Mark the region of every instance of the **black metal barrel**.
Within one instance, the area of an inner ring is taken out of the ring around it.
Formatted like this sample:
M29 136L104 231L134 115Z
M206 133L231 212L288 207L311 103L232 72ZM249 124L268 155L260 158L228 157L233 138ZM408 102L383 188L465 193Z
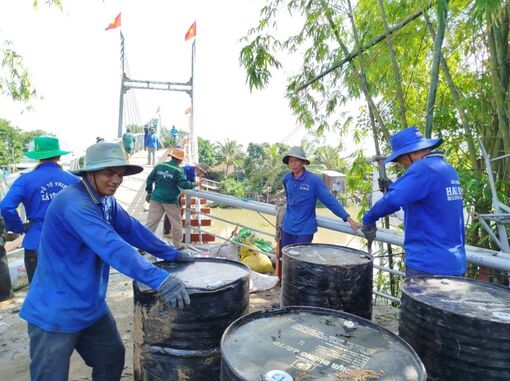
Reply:
M373 259L368 253L344 246L325 244L296 244L283 247L283 257L281 291L281 306L314 306L339 310L351 313L371 320L372 308L373 268Z
M133 282L134 294L134 381L188 381L219 380L221 359L220 350L220 342L223 332L233 321L247 312L249 305L249 268L241 263L222 259L204 258L197 258L195 262L178 264L166 262L161 262L156 264L184 282L190 295L191 304L183 309L177 309L165 304L155 291L138 282Z
M222 361L221 366L221 381L296 381L300 380L313 381L368 380L417 381L426 380L426 371L420 360L411 347L396 335L368 320L341 311L312 307L288 307L278 309L259 311L245 315L230 325L222 337L221 346Z
M454 277L434 277L416 276L407 279L403 282L399 326L399 335L414 348L424 363L431 380L471 381L510 380L510 292L508 288L489 283Z

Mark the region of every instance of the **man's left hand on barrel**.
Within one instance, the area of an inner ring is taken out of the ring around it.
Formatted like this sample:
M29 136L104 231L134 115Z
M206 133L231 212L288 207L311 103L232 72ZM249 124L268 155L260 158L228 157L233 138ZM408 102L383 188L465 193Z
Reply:
M195 257L192 255L188 253L184 252L180 252L180 255L176 258L175 258L174 262L181 263L193 262L195 261Z
M160 295L166 303L175 308L177 307L181 309L186 305L190 305L190 298L188 293L183 282L179 279L174 276L169 275L165 281L161 285L158 291Z

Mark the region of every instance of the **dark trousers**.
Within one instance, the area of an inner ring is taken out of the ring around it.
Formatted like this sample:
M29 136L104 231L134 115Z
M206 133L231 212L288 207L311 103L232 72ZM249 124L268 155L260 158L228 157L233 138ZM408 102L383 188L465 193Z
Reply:
M169 234L171 230L171 224L169 219L167 215L165 213L164 218L163 233L165 234Z
M308 244L312 242L314 235L315 234L301 235L296 235L290 234L282 230L281 239L281 246L282 248L288 245L293 244Z
M12 294L11 289L12 288L7 258L6 254L6 250L4 244L5 242L3 237L0 237L1 244L0 247L0 302L7 300L12 298Z
M28 324L28 332L30 339L30 352L31 362L30 367L31 381L68 381L70 359L75 348L87 365L92 367L92 380L97 381L120 381L125 359L125 349L121 339L112 315L109 311L104 317L91 326L79 332L73 333L64 333L48 332L32 324Z
M37 264L37 257L38 255L36 251L32 250L25 249L24 252L24 263L28 278L28 282L31 283Z

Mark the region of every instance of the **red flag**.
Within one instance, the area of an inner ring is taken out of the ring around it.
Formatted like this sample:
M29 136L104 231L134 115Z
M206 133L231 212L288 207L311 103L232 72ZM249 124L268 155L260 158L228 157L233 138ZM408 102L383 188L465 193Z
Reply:
M196 20L188 29L185 35L185 41L187 41L195 37L196 35Z
M187 108L184 113L186 114L184 115L191 113L192 109L191 106Z
M121 13L119 13L114 19L105 29L106 31L108 30L117 28L121 26Z
M158 106L156 112L156 114L160 113L160 106Z

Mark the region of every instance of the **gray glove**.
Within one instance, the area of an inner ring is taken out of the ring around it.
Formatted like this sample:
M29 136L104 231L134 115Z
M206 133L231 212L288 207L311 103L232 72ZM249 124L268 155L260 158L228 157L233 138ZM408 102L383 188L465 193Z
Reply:
M393 182L389 179L385 177L379 177L378 180L379 190L384 193L388 191L391 184L393 184Z
M376 225L366 226L368 225L362 225L361 230L367 240L372 241L376 239L376 234L377 230Z
M30 228L32 224L32 223L33 222L29 221L25 223L23 223L23 226L24 232L27 232Z
M146 198L145 196L145 201L148 202L150 202L151 198L151 193L147 193Z
M190 305L190 298L188 293L183 282L174 276L169 275L167 279L163 282L158 291L162 299L173 308L177 307L181 309L186 305Z
M180 252L180 255L174 261L174 262L181 263L193 262L195 261L195 257L192 255L188 253L184 252Z

